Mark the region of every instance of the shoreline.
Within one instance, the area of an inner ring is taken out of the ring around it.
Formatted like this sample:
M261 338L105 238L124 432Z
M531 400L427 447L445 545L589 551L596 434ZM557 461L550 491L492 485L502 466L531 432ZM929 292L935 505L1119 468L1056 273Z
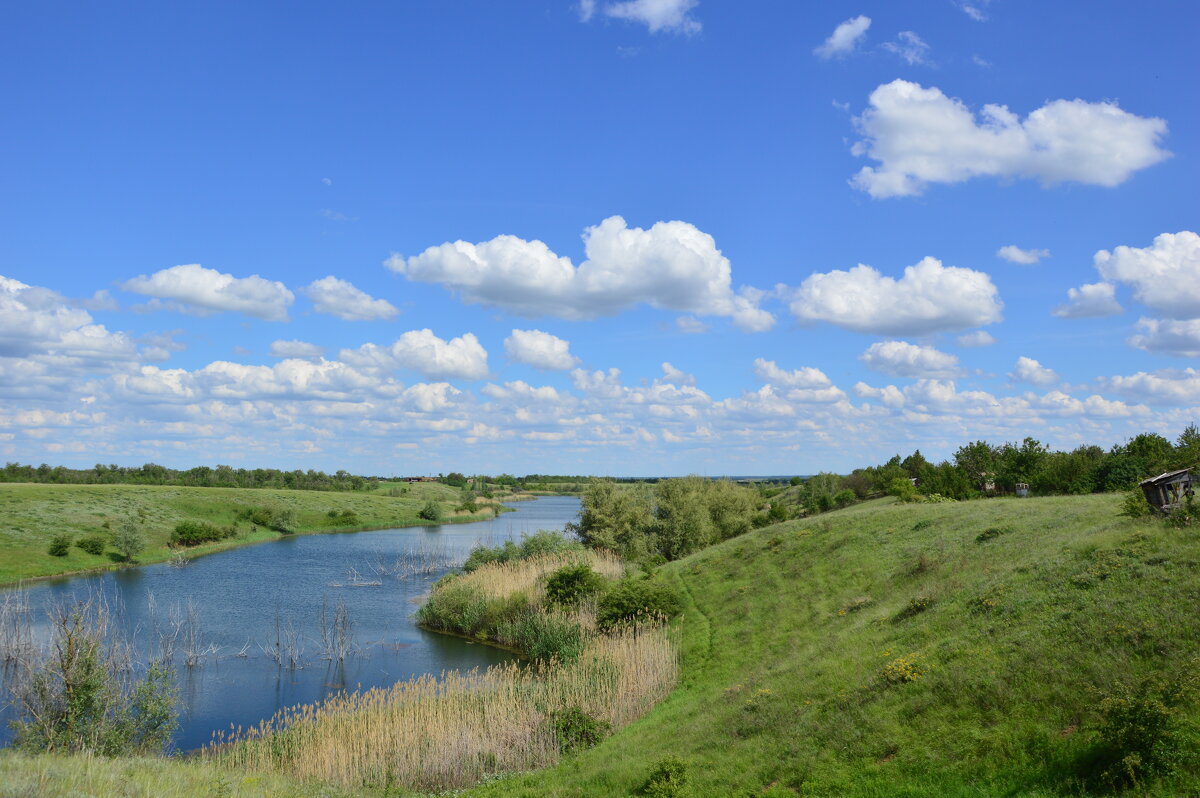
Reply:
M190 560L247 546L283 540L287 538L319 534L341 534L482 522L495 519L508 512L514 512L516 508L505 507L503 501L529 501L540 497L522 493L522 498L507 498L500 502L501 513L488 518L483 514L450 518L434 523L422 520L411 522L332 528L316 528L285 534L270 530L249 533L243 538L215 542L191 548L184 548L159 552L154 556L132 562L113 562L92 567L24 577L13 580L0 581L0 590L22 587L27 584L57 579L65 579L164 563L181 554Z

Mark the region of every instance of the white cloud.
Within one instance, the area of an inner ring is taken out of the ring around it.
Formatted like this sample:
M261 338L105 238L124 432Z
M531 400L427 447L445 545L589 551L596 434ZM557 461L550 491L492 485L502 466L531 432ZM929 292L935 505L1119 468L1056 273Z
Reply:
M1101 282L1068 289L1068 303L1052 310L1053 315L1063 318L1103 317L1122 313L1123 309L1115 298L1115 288L1112 284Z
M95 292L92 297L75 300L72 304L94 311L115 311L119 310L119 304L109 291L103 289Z
M320 359L325 351L324 347L298 340L275 340L270 346L269 354L273 357L284 358L309 359L313 360Z
M568 341L539 330L525 330L513 329L511 334L504 342L505 352L510 360L530 365L542 370L565 370L573 368L580 362L578 358L570 354Z
M1007 245L1000 248L997 252L998 257L1013 263L1025 265L1031 265L1036 263L1043 258L1049 257L1051 252L1047 249L1023 249L1014 245Z
M978 330L970 333L958 336L956 340L959 346L969 348L973 348L989 346L995 344L996 340L992 335L982 330Z
M1200 235L1187 230L1174 234L1164 233L1157 236L1150 247L1142 248L1119 246L1112 251L1100 250L1094 257L1095 267L1106 280L1124 283L1132 288L1135 299L1163 316L1173 319L1192 319L1200 317Z
M579 16L582 22L587 22L591 20L595 13L596 7L596 0L580 0L578 7Z
M691 12L698 4L698 0L624 0L620 2L610 3L603 8L603 12L606 16L645 24L652 34L661 31L691 35L701 32L702 24L691 16Z
M1181 370L1171 369L1152 372L1139 372L1130 376L1116 376L1098 379L1099 384L1105 389L1121 395L1129 396L1157 404L1200 405L1200 371L1192 368L1186 368Z
M1023 356L1020 356L1017 361L1013 371L1008 376L1015 381L1026 382L1043 386L1055 383L1059 380L1058 374L1051 369L1043 366L1037 360Z
M960 9L972 19L978 22L984 22L988 21L988 17L983 9L991 0L978 0L978 2L962 2L958 4Z
M134 341L123 332L111 332L103 325L93 324L91 314L80 308L72 307L64 297L48 289L29 285L0 275L0 357L56 356L99 363L134 359L138 355Z
M687 386L694 386L696 383L696 379L693 375L685 373L668 362L663 362L661 365L663 375L660 383Z
M885 42L882 46L885 50L898 56L909 65L929 65L928 53L930 48L928 44L921 39L919 35L912 31L900 31L896 41Z
M678 330L686 334L701 334L709 331L709 326L692 315L676 317L675 323Z
M1200 319L1180 321L1143 318L1138 323L1140 333L1128 339L1129 345L1149 352L1186 357L1200 357Z
M989 68L993 66L993 64L984 58L978 55L977 53L972 56L972 62L976 65L982 68Z
M382 299L375 299L349 282L332 276L328 276L315 281L303 290L314 303L314 308L317 312L330 314L347 321L366 321L392 318L399 313L398 309L389 302Z
M880 162L878 167L866 166L851 180L851 184L877 198L920 195L930 183L956 183L982 176L1037 179L1048 186L1066 181L1112 187L1125 181L1133 172L1164 160L1170 154L1158 146L1168 127L1163 119L1138 117L1112 102L1089 103L1080 99L1051 101L1022 120L1005 106L990 104L982 107L982 125L962 101L947 97L938 87L928 88L901 79L877 87L869 97L869 106L854 122L863 139L853 145L852 153Z
M936 258L926 257L914 266L907 267L899 280L883 275L872 267L861 264L847 271L838 270L810 275L797 289L790 304L791 311L800 321L826 321L855 331L889 335L917 335L980 326L1000 321L1002 306L995 286L986 273L958 267L945 267Z
M823 44L814 49L814 54L823 59L829 59L835 56L845 55L853 52L865 35L871 24L871 19L863 15L859 15L839 24Z
M766 383L790 388L805 389L820 389L832 386L832 382L825 373L815 367L803 367L799 369L789 371L778 367L775 361L761 358L756 358L753 365L755 374Z
M859 358L868 368L898 377L939 378L953 378L963 374L957 357L928 346L920 346L902 341L887 341L873 343Z
M542 242L505 235L477 244L459 241L429 248L408 260L396 254L386 261L387 267L414 281L439 283L460 294L469 303L489 305L526 317L553 316L570 319L587 319L618 313L639 304L703 315L727 316L744 331L763 331L774 325L774 316L758 307L763 292L749 288L733 291L730 265L709 235L682 221L658 222L648 230L628 227L624 219L615 215L585 230L583 237L587 259L576 268L568 258L557 255Z
M194 263L161 270L149 276L141 275L122 284L124 290L176 303L179 309L202 315L218 312L238 312L268 321L285 321L289 318L287 310L294 300L294 294L281 282L267 280L257 275L241 279Z
M390 347L368 343L354 350L342 349L338 359L359 368L388 370L411 369L429 378L459 378L473 380L486 378L488 374L487 353L474 334L468 333L447 341L436 336L429 328L405 332Z

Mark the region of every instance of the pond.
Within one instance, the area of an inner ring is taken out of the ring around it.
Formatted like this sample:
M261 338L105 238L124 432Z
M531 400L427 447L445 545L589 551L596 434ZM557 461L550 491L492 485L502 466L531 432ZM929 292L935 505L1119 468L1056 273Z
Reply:
M106 603L118 634L132 646L135 661L146 662L167 647L174 652L180 691L180 726L172 742L179 751L207 745L214 731L255 725L283 707L317 701L337 691L385 686L417 675L486 666L511 659L511 653L418 628L412 617L431 584L478 544L493 545L541 530L561 530L578 515L580 501L573 497L546 497L511 504L515 511L484 522L359 532L295 536L197 558L182 567L158 564L86 576L41 581L19 589L0 590L0 600L22 598L32 611L34 638L45 638L48 627L46 609L68 602L99 597ZM11 706L0 709L0 745L10 741ZM350 632L340 636L349 652L344 659L337 658L339 628Z

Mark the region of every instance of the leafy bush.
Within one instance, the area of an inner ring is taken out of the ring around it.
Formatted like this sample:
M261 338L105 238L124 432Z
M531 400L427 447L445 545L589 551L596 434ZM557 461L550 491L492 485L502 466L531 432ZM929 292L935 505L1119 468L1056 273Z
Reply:
M551 604L567 605L576 604L585 599L597 595L604 589L606 582L605 577L595 572L586 562L575 565L565 566L557 570L548 577L546 587L546 597Z
M851 489L845 489L834 494L833 501L836 507L841 508L847 507L855 502L857 498L855 492Z
M141 551L145 548L146 540L141 528L133 518L130 518L120 524L113 534L113 545L127 562L132 562Z
M238 519L248 521L253 525L263 527L286 534L294 533L295 524L293 511L289 509L276 509L265 507L254 507L241 510L238 514ZM336 516L336 510L330 510L327 516L331 518Z
M647 779L635 794L649 798L685 798L688 794L687 762L677 757L669 756L657 761Z
M625 578L618 583L601 598L598 608L597 621L601 629L608 629L624 623L673 617L682 609L682 601L677 591L660 581L649 579Z
M934 599L926 596L919 596L910 600L907 605L903 608L894 616L893 620L897 622L913 617L926 611L934 604Z
M1147 500L1143 491L1139 488L1128 492L1125 497L1122 503L1122 515L1134 518L1142 518L1149 517L1153 512L1152 508Z
M437 522L441 520L442 516L442 512L440 506L434 500L428 500L418 513L418 517L424 520Z
M1136 786L1155 776L1169 775L1181 769L1192 755L1187 734L1187 711L1195 701L1200 681L1200 671L1194 662L1186 674L1171 681L1161 676L1150 676L1133 685L1121 684L1101 696L1097 733L1102 743L1097 763L1102 781L1115 788Z
M887 492L902 502L915 502L921 499L916 487L909 478L903 477L896 477L889 483Z
M459 511L465 512L473 514L478 512L478 506L474 500L466 500L457 507Z
M70 536L64 533L59 533L52 538L47 550L49 555L59 557L66 556L69 552L72 541Z
M611 732L611 724L590 715L576 705L567 709L553 712L550 719L560 750L565 753L580 749L592 748Z
M463 570L468 573L487 563L499 562L503 563L526 559L545 554L550 554L584 549L582 544L568 538L560 532L548 531L540 531L532 535L523 535L520 544L510 540L497 547L477 546L471 552L463 566Z
M88 554L97 555L103 554L106 544L105 539L98 535L94 535L81 538L74 544Z
M514 620L499 623L496 628L496 637L501 642L514 647L526 654L532 660L546 662L553 660L560 662L569 662L577 658L584 648L586 641L584 631L579 623L570 617L558 613L532 610L526 610Z
M219 528L206 522L188 520L178 523L170 536L169 543L173 546L192 546L210 542L219 541L233 536L234 532L232 527Z

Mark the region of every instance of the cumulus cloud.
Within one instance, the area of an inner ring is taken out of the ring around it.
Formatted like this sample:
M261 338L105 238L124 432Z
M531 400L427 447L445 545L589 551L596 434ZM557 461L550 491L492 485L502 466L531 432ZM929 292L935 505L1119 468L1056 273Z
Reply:
M945 267L936 258L926 257L917 264L906 268L900 280L885 276L872 267L861 264L847 271L838 270L809 276L794 293L789 308L796 318L805 322L826 321L855 331L889 335L917 335L980 326L1000 321L1002 308L997 289L986 273L958 267Z
M241 279L194 263L161 270L149 276L141 275L122 284L124 290L167 301L168 306L199 315L206 315L219 312L236 312L269 321L287 321L288 308L294 301L294 294L281 282L267 280L257 275ZM152 307L162 307L154 303Z
M814 54L823 59L828 59L838 56L846 55L854 51L865 35L871 24L871 19L863 15L859 15L839 24L823 44L814 49Z
M1053 315L1063 318L1103 317L1122 313L1123 309L1115 298L1115 288L1112 284L1101 282L1068 289L1068 302L1052 311Z
M1140 332L1127 340L1130 346L1150 352L1185 357L1200 357L1200 319L1179 321L1142 318L1137 325Z
M578 358L570 354L568 341L539 330L525 330L513 329L511 334L504 342L505 352L510 360L530 365L542 370L565 370L573 368L580 362Z
M669 362L663 362L661 365L663 375L661 379L661 383L668 384L692 386L696 385L696 380L694 376L686 373L675 367Z
M690 35L699 33L702 29L702 24L691 15L692 10L698 5L698 0L624 0L620 2L613 2L603 6L603 13L610 17L645 24L651 33L666 32ZM581 4L581 13L586 9L588 19L594 12L594 2L587 4Z
M919 35L912 31L903 31L898 34L897 40L886 42L882 45L883 49L896 55L910 65L930 65L928 55L930 46L921 39Z
M1200 404L1200 371L1193 368L1160 370L1152 372L1141 372L1128 376L1116 376L1101 378L1097 381L1103 388L1118 394L1140 399L1155 404L1195 405Z
M786 370L779 367L775 361L758 358L753 363L755 374L766 383L790 388L809 389L827 388L833 384L825 373L815 367L805 367L795 370Z
M680 332L687 334L701 334L709 331L709 326L702 321L693 316L678 316L675 321L676 327Z
M474 334L470 333L448 340L441 339L428 328L404 333L390 347L368 343L354 350L344 349L339 353L339 360L359 368L385 370L410 369L432 379L458 378L472 380L485 379L488 375L487 353Z
M1024 382L1043 386L1055 383L1059 380L1058 374L1051 369L1045 367L1036 360L1021 355L1017 361L1013 371L1008 376L1015 381Z
M414 281L438 283L460 294L469 303L493 306L526 317L554 316L570 319L588 319L617 313L642 303L656 307L704 315L729 317L741 329L760 332L773 326L775 316L757 306L764 293L748 287L733 291L730 263L717 248L711 236L682 221L658 222L649 229L629 228L622 217L613 216L585 230L583 237L587 259L576 268L569 258L557 255L542 242L505 235L477 244L459 241L428 248L423 253L406 259L396 254L386 261L387 267Z
M1135 300L1169 319L1192 319L1200 317L1200 235L1186 230L1175 234L1165 233L1157 236L1150 247L1142 248L1119 246L1112 251L1100 250L1094 257L1094 263L1101 276L1111 282L1121 282L1131 287Z
M1168 129L1163 119L1140 117L1125 111L1113 102L1090 103L1080 99L1051 101L1022 119L1003 105L986 104L981 111L982 124L962 101L948 97L939 89L901 80L878 86L869 97L869 106L854 122L863 139L853 145L852 153L878 162L879 166L864 166L850 184L876 198L920 195L930 183L959 183L975 177L1031 178L1048 185L1070 182L1112 187L1125 181L1134 172L1164 160L1170 154L1158 145Z
M103 325L94 324L88 311L73 306L63 297L48 289L30 285L0 275L0 357L60 356L77 360L129 360L137 357L137 348L134 341L123 332L111 332Z
M1025 265L1031 265L1036 263L1042 259L1050 256L1050 251L1047 249L1023 249L1014 245L1007 245L1000 248L997 252L998 257L1013 263Z
M959 336L955 339L960 347L973 348L989 346L996 343L996 339L986 331L980 330Z
M393 318L399 313L398 309L389 302L382 299L375 299L349 282L332 276L328 276L313 282L303 290L313 302L314 308L317 312L330 314L347 321L367 321Z
M315 360L321 358L326 350L322 347L308 342L296 340L275 340L270 346L269 354L273 357L282 358L311 359Z
M940 378L953 378L963 374L957 357L928 346L920 346L902 341L887 341L872 344L859 358L868 368L897 377Z

